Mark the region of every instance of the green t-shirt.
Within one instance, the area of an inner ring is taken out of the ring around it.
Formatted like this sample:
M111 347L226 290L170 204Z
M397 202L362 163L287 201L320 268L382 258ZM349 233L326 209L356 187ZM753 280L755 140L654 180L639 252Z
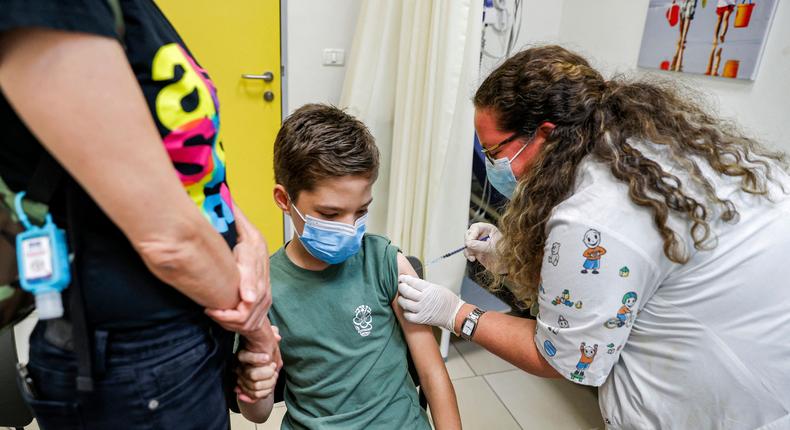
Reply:
M281 347L286 381L285 398L287 413L282 424L282 429L394 429L430 429L427 416L419 404L416 389L408 372L406 342L391 305L397 292L397 250L385 237L365 235L360 253L340 264L332 265L322 271L311 271L300 268L290 261L283 247L271 257L271 279L273 302L269 315L272 323L278 327L282 336Z

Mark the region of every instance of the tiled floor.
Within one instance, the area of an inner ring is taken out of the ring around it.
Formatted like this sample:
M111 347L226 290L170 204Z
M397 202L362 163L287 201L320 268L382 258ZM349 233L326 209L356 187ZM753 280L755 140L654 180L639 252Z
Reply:
M521 371L475 344L457 340L451 344L447 367L456 391L464 428L470 430L544 429L563 430L603 429L595 391L563 380L548 380L532 376ZM278 404L268 422L264 424L256 424L246 421L241 415L233 414L231 418L233 430L263 430L278 429L285 412L285 405ZM38 429L35 423L26 429Z

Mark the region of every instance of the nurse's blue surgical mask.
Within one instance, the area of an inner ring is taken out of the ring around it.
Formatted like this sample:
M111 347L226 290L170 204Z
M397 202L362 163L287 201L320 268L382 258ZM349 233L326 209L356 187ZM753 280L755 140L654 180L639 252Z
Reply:
M516 159L530 143L525 143L513 157L509 159L506 157L491 161L491 157L486 156L486 171L488 180L495 189L506 198L511 199L516 187L517 181L511 166L512 161ZM496 146L501 146L501 144Z
M328 264L340 264L359 252L366 227L367 214L357 219L353 225L315 218L309 215L303 216L292 202L293 207L297 214L304 222L304 228L302 234L297 236L307 251L316 258Z

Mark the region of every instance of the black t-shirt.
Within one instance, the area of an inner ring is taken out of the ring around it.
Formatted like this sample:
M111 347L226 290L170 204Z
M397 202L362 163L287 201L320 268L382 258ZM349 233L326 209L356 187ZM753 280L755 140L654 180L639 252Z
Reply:
M167 151L186 191L204 215L232 248L237 239L230 194L226 181L224 149L219 139L219 114L216 90L206 71L200 67L177 33L152 0L120 0L125 29L123 39L128 59L142 89ZM77 270L83 285L88 318L94 326L102 328L136 328L197 314L203 311L189 299L151 274L123 234L84 193L79 223L81 265ZM116 38L115 16L105 0L2 0L0 17L0 32L25 27L41 27L86 33ZM42 147L9 105L4 95L0 93L0 126L3 132L0 154L0 175L14 191L25 190L43 151ZM58 225L65 226L61 191L53 199L51 211ZM146 205L146 195L126 196L141 205ZM87 145L98 145L102 142L86 142Z

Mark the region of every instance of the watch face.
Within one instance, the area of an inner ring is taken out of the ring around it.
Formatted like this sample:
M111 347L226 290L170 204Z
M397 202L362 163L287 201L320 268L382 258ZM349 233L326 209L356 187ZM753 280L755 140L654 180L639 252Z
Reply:
M471 335L474 325L473 323L469 321L465 321L463 326L462 328L462 332L468 336Z

